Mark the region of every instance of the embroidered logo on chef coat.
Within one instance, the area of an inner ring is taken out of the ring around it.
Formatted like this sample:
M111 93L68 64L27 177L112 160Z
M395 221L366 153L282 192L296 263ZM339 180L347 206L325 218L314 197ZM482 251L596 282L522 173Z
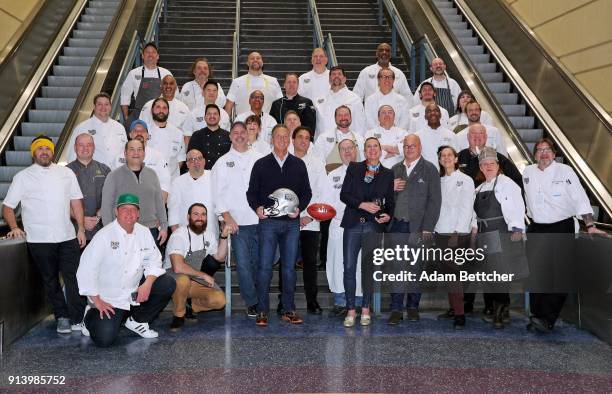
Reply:
M418 183L425 183L423 179L421 178L419 178L417 182Z
M525 178L524 179L524 183L527 184L529 183L529 178L527 177Z
M417 118L421 115L420 114L418 111L417 113L413 113L413 117L416 118Z
M332 137L328 137L326 138L327 142L333 143L335 140L336 139Z
M227 167L230 167L231 168L235 166L235 163L233 161L230 161L226 162Z
M456 185L457 187L461 187L463 185L463 181L457 181Z
M298 104L298 109L303 109L301 110L305 109L306 105L306 103L302 103Z
M190 94L190 90L189 92L188 90L184 92L184 95L187 96Z
M111 240L110 245L113 250L115 250L119 248L119 241L112 241Z
M136 80L140 80L141 79L141 75L136 75L134 76Z
M381 133L374 133L374 137L377 138L381 138L382 134L381 136Z
M322 103L326 100L324 98L320 98L316 101L320 104Z
M204 117L196 117L196 122L202 122L204 121Z
M341 189L343 184L341 183L337 184L335 184L334 187L336 189Z
M123 164L127 163L126 162L126 159L124 158L119 158L119 162Z
M88 130L88 132L90 135L94 135L96 134L96 130L94 129L90 129L92 130Z
M334 176L333 178L333 182L339 182L341 178L340 176Z
M376 74L368 74L368 76L371 80L372 79L376 78Z
M309 83L311 80L309 78L305 78L304 81L304 83Z

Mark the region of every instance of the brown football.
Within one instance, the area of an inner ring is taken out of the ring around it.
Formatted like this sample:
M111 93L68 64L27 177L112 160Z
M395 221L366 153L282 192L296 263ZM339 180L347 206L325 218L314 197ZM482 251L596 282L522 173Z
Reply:
M316 220L320 221L324 221L332 219L336 215L336 211L333 206L323 203L314 203L309 205L307 209L307 213Z

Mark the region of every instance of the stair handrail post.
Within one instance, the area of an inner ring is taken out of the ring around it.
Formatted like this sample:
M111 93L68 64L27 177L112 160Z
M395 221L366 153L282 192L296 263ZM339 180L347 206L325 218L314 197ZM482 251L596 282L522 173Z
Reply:
M413 45L410 50L410 88L413 90L417 89L416 88L416 56L417 54L416 47Z
M378 22L379 26L382 26L383 24L383 0L378 0Z
M113 91L113 95L111 99L111 118L116 120L118 119L121 124L125 124L126 119L124 119L123 112L119 110L120 106L120 88L127 75L132 68L140 66L141 58L137 55L140 53L141 39L138 31L134 31L133 36L124 61L122 65L120 74L115 84Z
M331 66L333 67L338 65L338 63L333 42L332 35L331 33L328 33L327 40L327 49L326 47L328 54L328 61L331 62Z
M168 5L168 0L164 0L163 9L163 22L166 23L167 23Z
M225 317L227 318L231 317L232 305L232 289L231 266L231 235L229 235L227 239L227 247L226 260L224 265L225 279L225 296L226 300L225 311Z
M313 48L322 47L320 48L325 48L325 41L316 5L315 0L309 0L308 5L309 16L312 21L313 31Z
M397 29L395 21L393 21L392 24L392 46L391 44L392 50L392 57L396 57L397 55Z

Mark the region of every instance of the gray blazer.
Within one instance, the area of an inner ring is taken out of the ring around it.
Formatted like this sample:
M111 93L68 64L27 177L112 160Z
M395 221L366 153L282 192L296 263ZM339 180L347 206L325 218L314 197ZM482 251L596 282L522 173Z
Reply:
M408 221L410 226L410 232L419 232L426 231L433 232L439 217L441 206L441 183L439 171L433 164L421 157L409 177L406 174L406 168L403 161L396 164L392 167L394 178L400 178L407 181L406 186L403 191L395 191L395 203L394 218Z

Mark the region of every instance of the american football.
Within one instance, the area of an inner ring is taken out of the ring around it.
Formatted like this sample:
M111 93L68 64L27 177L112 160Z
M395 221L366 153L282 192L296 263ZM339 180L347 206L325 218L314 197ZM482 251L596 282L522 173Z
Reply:
M308 206L307 211L310 216L316 220L321 221L329 220L336 216L336 210L331 205L323 203L314 203Z

